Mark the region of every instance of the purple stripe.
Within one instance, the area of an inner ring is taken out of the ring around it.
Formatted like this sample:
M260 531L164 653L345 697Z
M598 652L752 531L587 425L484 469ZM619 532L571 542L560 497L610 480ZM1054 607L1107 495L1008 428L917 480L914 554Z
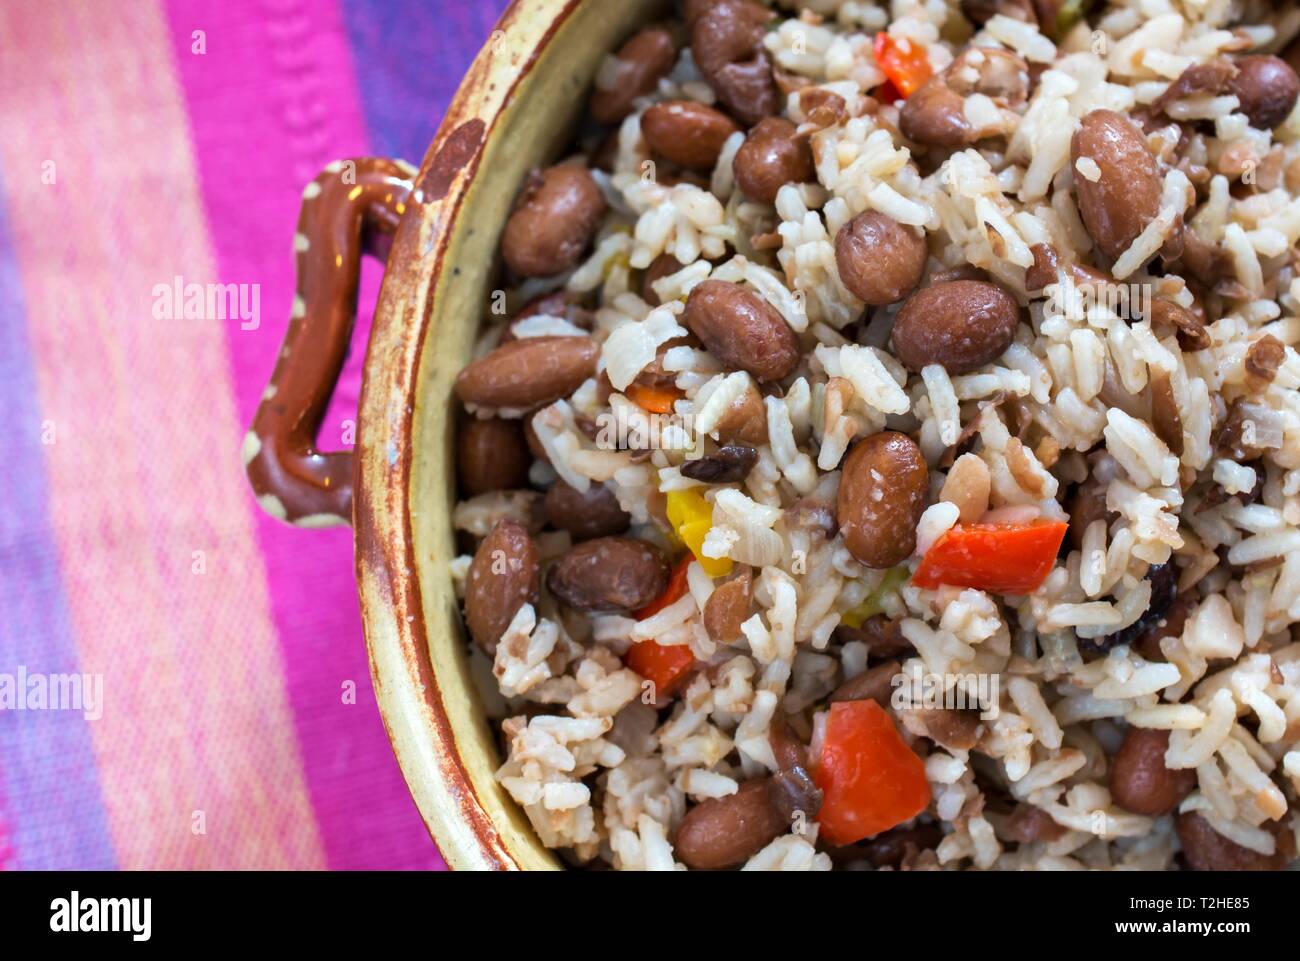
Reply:
M343 15L353 48L365 117L374 147L384 155L400 157L419 164L456 89L473 58L486 41L508 0L423 0L342 0Z
M0 203L0 410L0 448L7 452L3 502L0 517L0 674L15 675L20 667L31 673L71 673L79 671L78 652L62 583L58 551L47 507L44 441L59 442L59 423L45 423L39 404L39 387L33 374L20 275L5 211ZM69 711L0 711L0 774L4 780L0 811L0 864L27 869L111 869L117 865L107 827L88 723L80 713Z
M221 282L261 284L261 327L245 332L230 324L227 343L240 416L249 423L285 333L294 291L292 243L302 187L333 159L366 154L368 148L345 31L334 3L293 0L271 4L212 4L206 0L165 0L176 58L187 102L205 209ZM250 499L283 651L285 676L309 789L331 868L431 868L442 864L416 811L394 759L375 704L359 620L349 531L301 531L264 518ZM337 394L355 404L360 360L354 357ZM322 446L333 448L344 427L329 418L321 433ZM194 54L194 30L203 30L206 53ZM343 690L355 683L356 704L344 704Z

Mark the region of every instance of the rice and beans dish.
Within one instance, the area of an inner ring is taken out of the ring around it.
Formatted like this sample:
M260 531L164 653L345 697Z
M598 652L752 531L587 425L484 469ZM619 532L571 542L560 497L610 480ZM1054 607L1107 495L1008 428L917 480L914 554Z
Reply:
M885 6L860 0L685 0L671 21L646 25L603 62L573 152L525 182L500 240L505 279L471 363L460 373L456 578L483 700L501 739L500 783L566 864L621 869L1282 869L1295 860L1300 804L1300 253L1300 8L1251 0L898 0Z

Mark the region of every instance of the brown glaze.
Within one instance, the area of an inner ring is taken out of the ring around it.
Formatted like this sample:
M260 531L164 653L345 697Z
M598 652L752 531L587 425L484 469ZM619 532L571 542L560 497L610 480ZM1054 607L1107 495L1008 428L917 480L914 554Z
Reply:
M481 148L485 133L485 124L481 119L475 118L456 127L441 147L421 176L418 184L422 200L426 202L439 200L445 197L456 176Z
M297 281L293 312L279 358L244 444L246 473L263 509L279 519L310 528L352 521L353 459L352 451L320 452L315 439L345 359L354 322L362 253L385 254L412 189L411 171L388 159L363 158L330 165L307 186L297 227Z

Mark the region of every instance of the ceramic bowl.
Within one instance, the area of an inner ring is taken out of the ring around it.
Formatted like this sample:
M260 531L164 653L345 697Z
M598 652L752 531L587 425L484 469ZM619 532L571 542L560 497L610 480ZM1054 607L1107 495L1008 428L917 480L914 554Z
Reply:
M445 860L456 870L557 869L561 863L539 841L522 812L492 777L500 762L489 724L469 676L466 642L448 566L455 552L452 511L455 500L453 379L469 355L499 272L498 241L519 186L530 168L549 163L567 151L601 60L642 24L669 11L667 0L517 0L507 10L460 87L418 171L391 161L363 160L333 164L307 189L296 244L300 293L281 356L245 447L245 460L258 500L270 513L306 528L347 521L355 527L356 574L373 681L383 719L411 793ZM355 451L323 453L315 449L315 434L346 352L355 306L360 253L387 254L387 265L365 363Z

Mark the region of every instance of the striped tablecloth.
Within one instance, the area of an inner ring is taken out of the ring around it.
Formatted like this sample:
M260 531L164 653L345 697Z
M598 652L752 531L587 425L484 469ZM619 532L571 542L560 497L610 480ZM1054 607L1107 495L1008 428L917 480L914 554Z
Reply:
M239 447L285 330L293 293L291 244L302 185L334 158L376 154L419 160L462 73L492 28L505 0L5 0L0 5L0 578L0 868L428 868L441 866L395 766L371 691L355 595L349 530L299 531L261 517L242 478ZM180 277L186 283L236 283L257 294L256 318L167 320L158 289ZM322 446L343 446L359 390L359 349L352 358L322 432ZM62 692L61 710L43 709L36 692L46 683ZM65 676L87 675L80 702ZM376 277L368 275L361 300L373 304Z

